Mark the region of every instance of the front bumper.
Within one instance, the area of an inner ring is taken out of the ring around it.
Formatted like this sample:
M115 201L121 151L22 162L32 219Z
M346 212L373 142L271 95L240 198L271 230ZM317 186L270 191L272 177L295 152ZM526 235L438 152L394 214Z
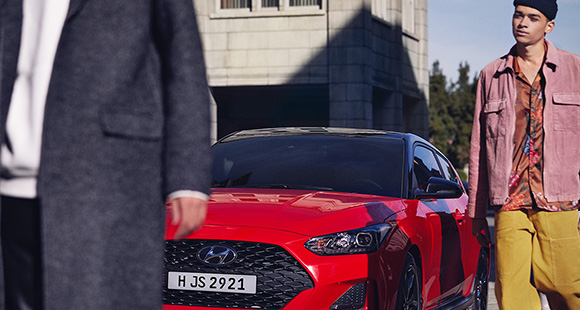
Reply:
M369 260L377 259L378 255L362 255L318 256L304 248L304 244L310 237L284 231L239 227L203 227L193 238L179 241L168 240L167 244L165 264L166 280L168 271L256 275L258 279L257 291L255 295L208 292L172 290L167 289L167 282L164 282L164 310L223 309L278 309L291 310L366 309L376 303L377 282L373 275L382 272L369 268ZM196 255L200 248L213 244L227 245L239 253L236 262L222 267L209 266L200 262ZM358 306L350 308L349 303Z

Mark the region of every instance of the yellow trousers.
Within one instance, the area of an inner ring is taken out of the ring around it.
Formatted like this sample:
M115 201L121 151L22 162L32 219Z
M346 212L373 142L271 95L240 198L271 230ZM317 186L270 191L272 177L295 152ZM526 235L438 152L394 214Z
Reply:
M578 211L547 212L547 211L530 210L510 211L495 213L496 276L495 291L500 309L505 310L541 310L541 303L537 290L546 294L551 310L580 310L580 236L578 230Z

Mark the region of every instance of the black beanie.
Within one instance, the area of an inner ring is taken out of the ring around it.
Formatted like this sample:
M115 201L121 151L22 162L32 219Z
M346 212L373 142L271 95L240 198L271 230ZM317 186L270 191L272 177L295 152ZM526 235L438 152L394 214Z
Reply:
M530 7L536 9L541 12L550 20L555 19L557 13L558 7L556 0L514 0L514 6L521 5Z

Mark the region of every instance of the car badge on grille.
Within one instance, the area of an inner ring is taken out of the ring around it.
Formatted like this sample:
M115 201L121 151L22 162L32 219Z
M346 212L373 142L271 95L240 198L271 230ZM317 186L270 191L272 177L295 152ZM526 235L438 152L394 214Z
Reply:
M229 264L233 262L237 257L237 253L232 249L226 246L218 245L214 245L210 246L207 246L201 249L197 254L197 258L202 262L209 265L217 266L221 266Z

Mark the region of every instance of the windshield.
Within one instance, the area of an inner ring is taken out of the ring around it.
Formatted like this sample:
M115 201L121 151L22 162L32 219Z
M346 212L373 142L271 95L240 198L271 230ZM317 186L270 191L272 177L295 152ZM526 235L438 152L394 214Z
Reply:
M216 144L212 149L213 158L212 175L212 187L242 187L296 189L306 189L326 191L348 192L396 197L400 197L403 171L403 141L399 139L392 139L372 137L310 136L280 136L248 139L225 143Z

